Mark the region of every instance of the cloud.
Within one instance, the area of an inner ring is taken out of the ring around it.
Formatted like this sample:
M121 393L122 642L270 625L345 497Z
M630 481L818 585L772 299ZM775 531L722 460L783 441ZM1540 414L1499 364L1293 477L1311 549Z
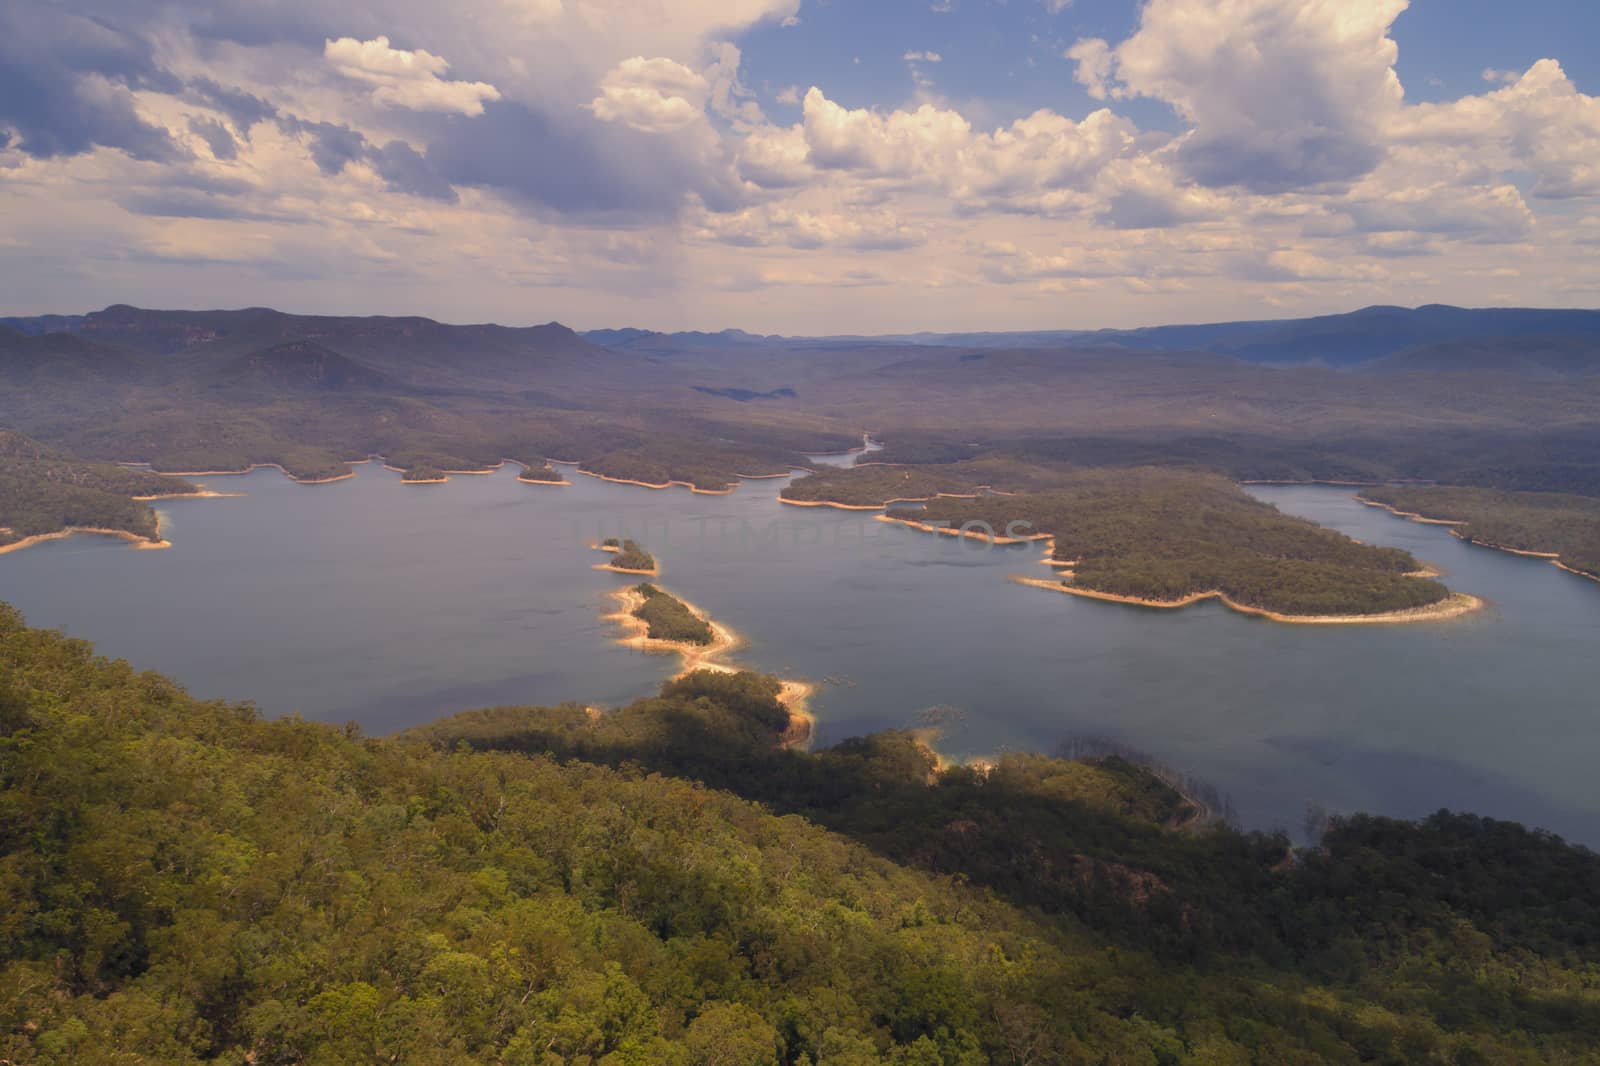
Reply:
M214 158L225 161L237 158L239 145L225 124L215 119L199 117L193 117L189 120L188 129L205 142Z
M1095 111L1078 123L1045 108L989 133L978 132L961 113L927 104L913 110L878 111L843 108L814 86L805 96L802 127L808 162L820 171L844 171L871 179L897 181L919 187L940 189L966 208L1003 206L1006 210L1044 211L1051 193L1066 190L1088 191L1107 164L1135 148L1137 131L1131 122L1106 110Z
M1088 38L1079 40L1063 54L1075 62L1074 79L1084 86L1091 97L1098 100L1106 100L1109 94L1108 84L1112 69L1112 53L1109 45L1103 38Z
M635 129L650 132L669 132L681 129L702 120L710 86L704 76L671 59L636 56L623 61L601 80L598 95L590 106L602 120L622 122Z
M1534 174L1533 196L1549 199L1570 199L1600 195L1600 98L1580 93L1557 61L1545 58L1501 88L1483 95L1469 96L1449 103L1416 105L1395 116L1389 132L1395 141L1434 153L1444 150L1462 154L1500 169L1522 169Z
M423 111L451 112L472 116L483 114L484 102L501 99L500 91L492 85L481 82L454 81L443 78L450 66L445 59L424 50L407 51L392 48L388 36L380 36L363 42L349 37L327 40L324 47L324 57L345 77L373 84L372 99L377 103Z
M140 161L175 161L185 154L166 129L148 120L138 112L133 90L174 91L180 84L156 63L152 46L144 39L101 22L38 4L0 4L0 129L5 129L14 149L40 159L82 154L100 146L117 149Z
M1409 0L1152 0L1143 7L1138 31L1111 52L1095 39L1082 40L1067 53L1078 62L1077 79L1095 93L1151 97L1166 102L1192 127L1179 154L1179 166L1196 181L1211 187L1237 186L1257 193L1275 193L1348 182L1370 172L1384 157L1384 126L1402 104L1403 92L1394 68L1399 49L1387 33Z

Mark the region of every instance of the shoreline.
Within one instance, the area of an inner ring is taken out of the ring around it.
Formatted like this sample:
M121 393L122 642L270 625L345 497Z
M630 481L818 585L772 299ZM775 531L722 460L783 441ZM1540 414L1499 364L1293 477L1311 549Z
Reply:
M693 494L706 495L731 495L737 486L731 483L723 489L702 489L690 482L674 480L659 484L608 476L579 468L577 473L611 483L635 486L655 490L665 490L677 487L688 488Z
M1218 590L1195 593L1178 600L1164 601L1127 596L1076 587L1059 582L1017 575L1009 578L1012 583L1099 601L1164 610L1175 610L1213 599L1220 600L1226 607L1239 613L1285 624L1319 625L1401 624L1450 620L1478 612L1488 606L1481 598L1464 593L1453 593L1444 600L1426 606L1364 615L1292 615L1239 603Z
M155 495L132 496L128 498L137 502L149 502L176 499L240 498L247 494L241 493L226 493L204 489L193 493L170 493Z
M1272 479L1250 479L1235 482L1240 485L1281 486L1311 486L1322 485L1340 487L1377 487L1395 483L1386 481L1325 480L1321 479L1290 480Z
M1089 599L1157 609L1179 609L1215 598L1236 612L1286 624L1312 625L1395 624L1456 618L1482 609L1485 605L1481 599L1468 594L1452 592L1446 599L1427 606L1365 615L1292 615L1239 603L1218 590L1196 593L1178 600L1162 601L1126 596L1071 586L1055 580L1014 575L1007 580L1020 585L1065 593ZM913 520L883 514L875 517L875 521L901 525L924 532L975 539L982 543L998 545L1016 545L1046 541L1047 552L1041 563L1057 571L1059 578L1073 578L1076 562L1054 559L1054 537L1046 533L1017 538L991 535L976 530L935 526ZM1437 568L1425 564L1424 569L1405 575L1418 578L1444 576Z
M308 479L297 477L278 463L257 463L241 470L205 471L160 471L150 468L151 472L161 476L190 478L236 476L247 475L259 469L275 469L297 484L308 485L321 485L352 479L356 476L354 471L326 478ZM349 463L349 465L361 465L370 460Z
M986 544L1001 546L1019 545L1047 541L1052 550L1050 555L1043 560L1043 564L1058 568L1069 568L1076 563L1061 562L1053 558L1053 535L1043 533L1020 537L1012 537L987 534L975 529L966 529L959 527L938 526L885 514L875 516L874 521L902 525L920 531L950 536L970 538Z
M781 504L799 507L827 507L841 510L858 511L884 511L896 504L911 503L927 503L939 499L977 500L981 498L981 494L936 493L926 497L896 497L877 505L851 504L828 500L796 500L779 495L778 500ZM987 486L979 486L986 491L990 491Z
M126 541L136 550L163 550L173 548L172 543L164 538L154 541L128 531L95 527L71 526L55 532L33 535L0 547L0 556L44 543L63 540L82 534L112 536Z
M648 637L648 624L632 613L644 603L644 598L631 587L611 590L607 595L618 604L618 611L601 616L603 620L617 622L624 628L624 635L613 639L616 643L652 654L677 654L681 660L680 668L670 680L677 680L697 671L704 670L721 673L739 673L741 668L719 660L725 655L743 644L743 638L735 631L712 618L700 608L674 595L692 613L712 629L713 641L704 645ZM801 750L810 744L816 720L809 710L809 701L817 689L812 683L791 679L780 679L779 702L789 714L789 722L779 739L779 746Z
M1447 526L1451 535L1465 544L1512 555L1542 560L1569 574L1600 583L1600 576L1573 567L1563 562L1561 553L1519 549L1474 538L1462 532L1461 527L1471 524L1467 519L1451 520L1430 518L1415 512L1404 511L1394 506L1357 495L1356 499L1364 505L1383 510L1396 517L1419 524Z
M659 577L660 572L659 568L650 570L622 568L610 563L595 564L591 569L631 576Z
M660 565L658 560L656 567L651 569L641 569L620 567L613 562L593 565L592 569L632 576L659 577L660 571ZM591 550L608 553L614 556L620 554L623 549L619 546L611 546L600 543L590 544Z

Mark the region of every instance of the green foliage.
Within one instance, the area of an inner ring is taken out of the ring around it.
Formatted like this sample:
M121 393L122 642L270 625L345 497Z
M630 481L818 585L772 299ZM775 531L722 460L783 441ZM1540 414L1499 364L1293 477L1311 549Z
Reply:
M1282 842L1227 833L1176 834L1084 799L1093 789L1051 760L1006 761L990 775L934 767L909 737L868 738L816 756L773 750L774 682L697 674L596 723L580 708L486 712L390 741L189 697L165 679L93 657L84 643L24 627L14 612L0 609L0 1059L43 1064L303 1062L765 1064L1595 1062L1600 1041L1600 950L1594 889L1600 858L1514 826L1444 815L1419 826L1363 818L1334 826L1324 851L1282 867ZM690 760L777 803L826 801L848 836L661 772L658 759ZM506 749L588 735L618 769ZM1136 767L1099 764L1141 812Z
M650 583L641 583L632 590L639 595L642 601L632 612L634 616L646 623L648 636L652 639L701 645L708 645L714 641L715 633L711 625L681 601Z
M643 549L632 539L625 539L619 544L614 545L617 549L611 564L620 569L647 572L654 572L657 567L655 557Z
M1363 498L1409 513L1436 520L1461 522L1456 531L1469 541L1495 547L1558 555L1565 566L1600 578L1600 499L1559 493L1510 492L1447 486L1385 486L1363 490Z
M0 430L0 545L73 527L83 527L121 531L154 541L159 539L158 521L153 509L131 497L196 493L200 490L186 482L112 464L82 461L45 447L17 433Z
M1115 595L1168 602L1215 590L1244 605L1298 615L1360 615L1425 606L1445 599L1450 591L1436 581L1405 576L1421 567L1408 552L1364 545L1311 522L1285 515L1216 475L1138 468L1070 472L1048 491L1013 496L985 495L975 500L934 500L918 520L987 533L1051 534L1057 561L1072 564L1071 585Z

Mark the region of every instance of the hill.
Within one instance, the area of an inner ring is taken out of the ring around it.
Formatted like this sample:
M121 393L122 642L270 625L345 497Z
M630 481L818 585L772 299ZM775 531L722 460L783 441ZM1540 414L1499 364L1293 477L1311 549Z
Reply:
M538 383L554 375L570 375L590 370L602 373L620 359L556 322L540 326L450 325L419 317L361 317L294 315L267 308L200 311L140 309L122 304L64 322L64 332L116 348L151 356L189 356L195 364L253 353L293 342L310 343L356 361L407 384L432 386L472 384L497 388ZM45 324L34 320L12 319L12 324L26 332Z
M986 1063L1594 1062L1600 1024L1590 976L1600 957L1599 856L1511 825L1444 813L1418 825L1357 817L1336 823L1320 847L1288 863L1282 838L1162 828L1182 799L1129 763L1011 756L989 774L938 769L910 737L888 733L812 756L774 748L775 684L753 676L692 675L598 721L580 707L486 711L387 741L298 720L263 721L250 707L194 700L167 679L93 657L87 644L30 628L0 607L0 1059L52 1066L109 1063L359 1062L976 1066Z
M1432 343L1411 348L1366 364L1360 369L1365 372L1389 374L1414 373L1422 374L1483 372L1514 375L1549 380L1600 376L1600 333L1592 336L1537 335L1524 337L1484 338L1476 337Z
M1375 360L1416 346L1469 338L1505 338L1544 334L1600 337L1600 311L1502 308L1472 309L1432 304L1417 308L1374 306L1347 313L1286 320L1256 320L1120 329L922 333L867 336L772 337L730 330L719 333L654 333L637 329L591 331L584 336L598 344L622 349L641 348L665 355L716 348L807 348L815 350L884 347L951 347L990 350L1116 347L1131 355L1140 351L1204 351L1257 363L1350 366Z
M206 365L199 369L197 376L215 387L282 390L294 392L345 392L392 391L397 387L387 376L312 341L296 340L226 360L216 366Z
M0 336L0 378L8 382L38 386L56 383L98 385L135 382L146 375L146 368L130 354L73 334L60 332L29 335L13 330L5 330Z

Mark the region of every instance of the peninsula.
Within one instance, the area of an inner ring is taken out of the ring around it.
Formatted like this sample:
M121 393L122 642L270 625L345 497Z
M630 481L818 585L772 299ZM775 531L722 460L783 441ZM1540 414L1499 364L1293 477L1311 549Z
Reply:
M673 680L702 675L737 675L741 678L754 677L721 660L742 642L736 632L710 618L705 612L648 582L612 592L619 609L606 617L623 625L624 633L617 643L652 653L678 654L683 664ZM784 718L777 732L780 745L799 749L808 745L815 729L808 702L816 691L811 683L789 679L765 678L760 685L771 687L770 698L783 708Z
M1600 581L1600 498L1562 493L1502 491L1482 488L1408 485L1366 488L1358 499L1410 520L1450 526L1452 534L1470 543L1497 550L1543 558L1578 576Z
M46 447L16 432L0 431L0 551L14 551L81 532L118 536L141 548L168 547L161 535L159 517L147 501L171 497L206 495L200 487L186 481L110 463L87 462Z

